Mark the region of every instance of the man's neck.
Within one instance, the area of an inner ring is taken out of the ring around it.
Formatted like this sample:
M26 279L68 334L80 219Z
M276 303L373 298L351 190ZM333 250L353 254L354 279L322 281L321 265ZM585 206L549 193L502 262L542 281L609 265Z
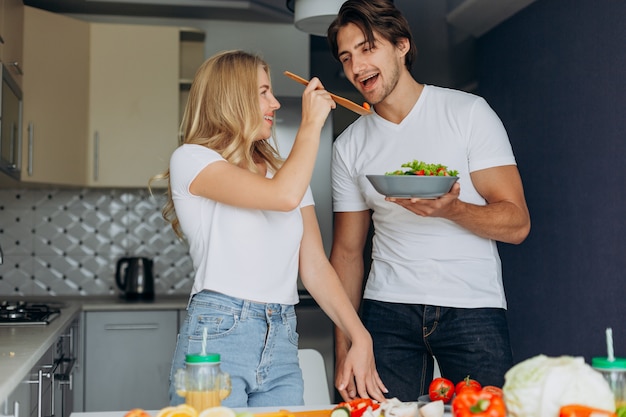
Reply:
M376 114L393 123L398 124L405 118L415 105L422 93L424 86L413 79L411 75L408 71L404 71L400 78L398 83L392 93L381 102L375 105Z

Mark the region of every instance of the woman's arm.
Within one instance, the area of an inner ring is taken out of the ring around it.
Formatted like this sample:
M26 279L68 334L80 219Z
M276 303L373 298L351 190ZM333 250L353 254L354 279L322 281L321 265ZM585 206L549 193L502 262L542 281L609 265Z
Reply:
M322 128L328 115L335 104L328 92L324 90L318 79L314 78L305 89L302 99L302 120L290 153L283 165L272 179L256 174L224 161L215 162L206 166L191 183L190 190L193 194L234 206L266 210L289 211L298 207L310 182L315 163Z
M337 377L339 391L344 389L354 376L359 394L362 398L370 397L380 401L385 399L383 393L387 391L377 373L374 360L372 339L360 320L337 275L327 258L324 250L315 211L313 206L308 206L301 209L304 223L304 232L300 252L300 273L303 284L324 311L343 332L351 342L351 346L340 374Z

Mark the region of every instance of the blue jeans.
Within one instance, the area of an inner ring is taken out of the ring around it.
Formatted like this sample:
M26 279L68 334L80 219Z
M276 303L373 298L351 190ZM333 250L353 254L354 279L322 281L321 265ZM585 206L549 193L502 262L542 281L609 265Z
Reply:
M433 356L436 357L442 375L456 383L468 375L483 385L503 386L504 374L513 364L505 310L496 308L469 309L382 302L366 299L362 303L362 321L373 337L375 357L378 371L389 392L388 398L396 397L403 401L416 401L419 396L427 393L433 370Z
M181 404L185 400L177 395L173 384L175 371L184 367L186 353L200 353L202 349L203 330L207 329L206 351L221 354L221 370L230 374L232 385L232 392L221 404L230 407L254 407L303 405L303 381L298 359L298 335L296 331L296 313L293 305L267 304L248 301L209 291L203 291L193 296L188 308L187 316L179 333L170 376L170 405Z

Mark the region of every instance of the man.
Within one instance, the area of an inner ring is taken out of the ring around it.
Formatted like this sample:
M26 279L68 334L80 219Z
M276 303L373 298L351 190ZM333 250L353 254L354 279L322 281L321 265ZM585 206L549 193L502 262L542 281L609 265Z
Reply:
M416 51L407 21L390 0L347 0L328 30L328 40L333 54L341 63L346 76L374 109L376 114L360 117L341 134L334 146L332 173L335 227L331 261L374 340L375 357L379 375L389 391L388 396L411 402L426 393L432 376L434 355L444 376L458 383L467 375L485 385L503 386L505 372L513 365L505 311L506 305L496 241L520 244L530 232L530 219L519 174L507 134L499 118L482 98L463 92L421 84L412 78L410 71ZM448 193L436 199L411 199L386 198L375 191L364 175L395 171L404 163L416 159L429 163L440 163L459 172L459 180ZM371 219L374 226L371 269L363 292L364 263L363 254ZM349 346L344 335L336 333L336 362L340 367ZM358 394L352 384L339 391L345 400L353 398Z

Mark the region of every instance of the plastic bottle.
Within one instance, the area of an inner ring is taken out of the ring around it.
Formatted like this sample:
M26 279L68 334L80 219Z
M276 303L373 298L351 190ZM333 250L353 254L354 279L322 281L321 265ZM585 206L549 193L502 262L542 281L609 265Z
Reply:
M613 392L615 397L616 407L626 406L626 358L615 358L611 361L606 357L594 357L592 360L592 367L603 375Z

